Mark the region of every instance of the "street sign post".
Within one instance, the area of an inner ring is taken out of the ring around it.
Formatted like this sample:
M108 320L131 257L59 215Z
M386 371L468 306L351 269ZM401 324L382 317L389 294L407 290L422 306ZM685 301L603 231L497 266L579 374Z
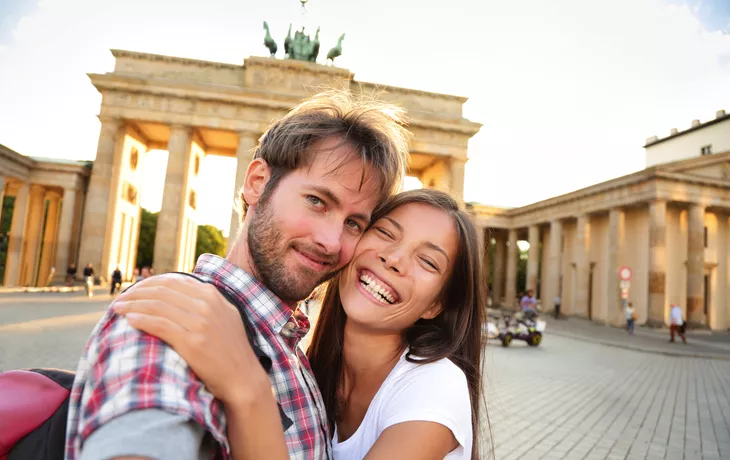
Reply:
M619 276L622 281L630 281L632 277L632 270L627 266L622 266L619 271Z

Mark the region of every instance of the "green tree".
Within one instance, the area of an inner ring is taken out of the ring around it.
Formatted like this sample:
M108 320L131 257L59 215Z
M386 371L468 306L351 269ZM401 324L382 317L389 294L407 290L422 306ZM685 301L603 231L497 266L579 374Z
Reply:
M2 218L0 221L0 283L1 285L4 278L5 265L7 254L7 248L9 240L9 235L13 211L14 207L15 197L6 196L0 205L2 206L1 214Z
M154 245L158 213L154 213L142 208L140 228L139 241L137 252L137 267L143 267L145 266L152 267L153 263Z
M523 250L518 247L518 254L517 281L517 293L523 293L526 288L527 270L528 252L527 250Z
M199 225L198 229L196 245L196 252L195 256L196 260L201 254L205 253L214 254L223 257L225 254L225 250L226 242L221 230L211 225Z

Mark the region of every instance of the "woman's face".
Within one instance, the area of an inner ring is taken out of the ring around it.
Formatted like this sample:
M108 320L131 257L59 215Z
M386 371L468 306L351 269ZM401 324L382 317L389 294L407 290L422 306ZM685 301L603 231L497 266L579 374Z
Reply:
M344 270L339 283L340 295L343 307L350 321L385 332L400 332L413 324L420 318L429 319L438 315L442 308L438 300L441 291L451 274L458 247L455 224L452 217L445 212L426 204L410 203L397 208L375 223L363 236L357 246L351 263Z

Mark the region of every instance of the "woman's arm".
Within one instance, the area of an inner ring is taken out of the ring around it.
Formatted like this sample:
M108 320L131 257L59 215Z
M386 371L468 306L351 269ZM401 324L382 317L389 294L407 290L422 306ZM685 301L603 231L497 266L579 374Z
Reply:
M434 422L410 421L390 426L384 430L366 456L364 460L383 460L396 458L400 460L443 460L449 452L457 448L459 444L450 429L445 426Z
M119 296L113 306L114 310L125 317L131 326L161 339L171 346L186 362L216 398L223 402L228 426L228 438L234 460L247 459L289 459L277 404L267 375L250 346L239 312L214 287L186 277L161 276L146 279Z

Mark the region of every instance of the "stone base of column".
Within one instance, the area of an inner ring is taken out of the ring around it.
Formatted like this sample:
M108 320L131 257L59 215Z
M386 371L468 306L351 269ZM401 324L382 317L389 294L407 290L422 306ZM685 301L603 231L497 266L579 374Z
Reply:
M687 321L686 324L686 328L692 330L708 330L710 329L708 325L702 322L700 322L692 320L693 321Z
M657 319L649 318L644 325L650 328L662 328L666 327L665 321L661 321Z

